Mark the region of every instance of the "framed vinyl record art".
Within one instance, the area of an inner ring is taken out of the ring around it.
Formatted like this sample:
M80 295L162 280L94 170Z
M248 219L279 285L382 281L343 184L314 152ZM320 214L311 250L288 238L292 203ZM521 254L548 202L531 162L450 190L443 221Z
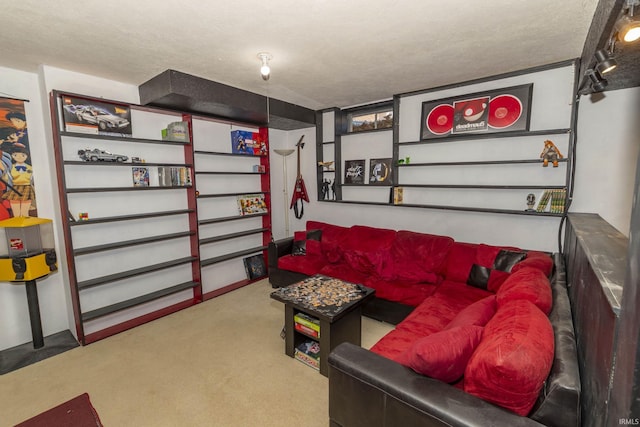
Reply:
M529 130L533 83L525 85L517 86L426 102L422 104L421 126L420 139L424 140L447 137L447 136L480 133L494 133L510 131Z

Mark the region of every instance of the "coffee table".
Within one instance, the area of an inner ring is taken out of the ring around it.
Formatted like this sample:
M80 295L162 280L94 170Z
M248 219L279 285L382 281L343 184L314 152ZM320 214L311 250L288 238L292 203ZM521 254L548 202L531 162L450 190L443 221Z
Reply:
M319 371L323 376L328 376L328 368L327 361L329 353L338 345L344 342L349 342L357 345L361 345L361 313L363 304L374 296L375 290L364 286L321 275L316 275L275 291L270 296L274 299L285 304L285 354L294 358L296 346L310 339L318 342L320 347L319 358ZM299 313L303 313L318 320L320 328L319 338L303 332L296 330L294 316Z

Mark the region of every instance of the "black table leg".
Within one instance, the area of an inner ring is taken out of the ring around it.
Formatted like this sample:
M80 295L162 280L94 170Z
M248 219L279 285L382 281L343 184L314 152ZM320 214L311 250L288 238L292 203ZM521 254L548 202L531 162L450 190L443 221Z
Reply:
M34 350L44 347L44 341L41 321L38 297L37 289L35 280L25 281L26 289L28 306L30 319Z

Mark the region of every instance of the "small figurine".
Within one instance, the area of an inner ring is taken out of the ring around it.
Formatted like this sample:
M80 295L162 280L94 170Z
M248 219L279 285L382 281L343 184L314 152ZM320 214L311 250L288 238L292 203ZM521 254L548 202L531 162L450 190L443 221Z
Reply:
M318 162L318 165L323 167L323 170L326 171L333 171L335 170L330 167L333 165L334 161L328 161L324 162Z
M533 193L529 193L527 196L527 207L526 211L534 211L534 207L536 199L534 194Z
M332 200L336 200L336 181L335 178L331 184Z
M89 214L86 212L80 212L78 216L79 220L82 221L88 221L89 219Z
M551 160L553 167L558 167L558 160L563 158L563 156L555 145L551 140L544 140L544 148L541 154L540 153L540 158L543 159L543 167L547 167Z
M324 180L322 186L322 200L329 200L330 182L329 180L325 179Z

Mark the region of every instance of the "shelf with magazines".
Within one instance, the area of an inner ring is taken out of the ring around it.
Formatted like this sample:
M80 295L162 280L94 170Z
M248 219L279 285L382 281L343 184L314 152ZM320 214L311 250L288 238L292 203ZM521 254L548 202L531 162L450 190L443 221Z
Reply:
M193 153L190 130L191 114L59 91L53 91L50 95L56 166L70 289L77 336L82 345L90 343L198 303L202 300L196 202L193 180Z
M193 116L194 172L197 178L197 200L199 239L201 258L203 293L206 299L266 277L267 246L271 239L270 192L268 147L269 141L267 128L203 117Z

